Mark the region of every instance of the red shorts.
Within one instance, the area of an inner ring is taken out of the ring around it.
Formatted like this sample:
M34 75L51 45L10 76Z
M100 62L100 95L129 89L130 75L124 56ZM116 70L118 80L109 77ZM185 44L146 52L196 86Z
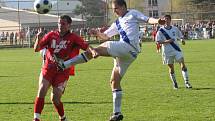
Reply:
M45 79L49 81L52 85L53 86L55 87L58 86L63 83L69 79L69 70L62 71L58 71L55 69L47 69L43 68L42 70L42 74Z

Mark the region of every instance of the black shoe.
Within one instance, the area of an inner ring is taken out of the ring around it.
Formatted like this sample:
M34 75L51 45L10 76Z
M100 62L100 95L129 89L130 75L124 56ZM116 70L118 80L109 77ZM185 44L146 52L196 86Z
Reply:
M178 85L176 81L175 83L174 81L173 86L174 89L178 89Z
M112 116L111 116L109 121L119 121L123 120L123 114L122 116L121 112L116 112L118 113L113 113Z
M185 87L189 89L190 88L192 88L192 86L189 82L185 82Z

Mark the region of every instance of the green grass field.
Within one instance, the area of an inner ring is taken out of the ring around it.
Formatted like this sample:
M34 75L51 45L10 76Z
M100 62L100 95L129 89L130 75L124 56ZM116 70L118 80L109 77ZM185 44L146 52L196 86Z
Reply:
M179 66L180 65L175 65L177 79L179 84L179 90L173 90L171 82L169 78L167 66L162 65L160 54L156 53L155 44L150 42L143 44L142 52L134 63L130 67L122 81L122 85L124 92L122 105L122 109L124 116L124 121L215 121L215 48L215 40L197 40L193 41L187 41L186 45L182 46L184 53L186 64L188 68L191 82L193 86L193 89L185 89ZM38 80L41 64L41 59L38 53L34 53L33 49L21 48L23 49L0 49L0 121L30 121L33 117L34 100L37 92ZM102 57L88 63L77 66L76 77L71 77L67 88L62 100L64 102L65 112L70 121L107 121L112 111L112 94L109 85L109 80L113 64L112 59ZM53 107L49 98L50 96L50 90L46 98L46 103L41 117L43 121L58 121L58 116Z

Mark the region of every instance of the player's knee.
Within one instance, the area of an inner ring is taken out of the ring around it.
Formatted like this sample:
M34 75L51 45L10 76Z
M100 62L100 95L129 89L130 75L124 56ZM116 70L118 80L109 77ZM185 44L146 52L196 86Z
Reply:
M55 105L59 105L60 103L60 99L53 95L51 97L51 102Z
M174 74L174 70L173 69L169 69L169 74Z
M111 86L113 82L114 82L111 78L110 83Z
M112 88L117 89L120 87L120 80L110 80L110 84Z
M83 53L83 57L84 55L87 61L91 59L92 59L92 53L90 51L86 51Z
M186 72L187 70L187 68L186 67L182 67L182 71Z

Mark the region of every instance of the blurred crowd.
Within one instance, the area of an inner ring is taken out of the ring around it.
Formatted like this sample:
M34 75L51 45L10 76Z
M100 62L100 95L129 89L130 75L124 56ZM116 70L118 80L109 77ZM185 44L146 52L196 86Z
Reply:
M200 39L206 39L215 38L215 21L211 22L209 22L207 23L201 22L193 24L187 23L185 25L175 24L173 25L176 26L181 30L183 34L185 39L193 39L191 40ZM27 44L32 45L34 41L34 38L38 31L38 29L34 28L30 28L26 27L28 28L23 28L19 31L21 32L13 31L15 32L1 31L0 32L0 43L6 43L10 45L22 45ZM149 38L153 40L155 36L157 31L160 27L161 26L155 25L145 25L140 28L140 33L142 34L143 38ZM89 41L94 40L98 40L98 38L90 33L90 30L93 28L86 27L82 28L78 28L70 30L81 36L84 40ZM95 28L102 32L104 32L108 27L106 26L101 27ZM50 31L50 29L44 28L45 33L46 32Z
M193 39L191 40L200 39L208 39L215 38L215 21L211 22L209 22L207 23L201 22L193 24L187 23L184 25L174 24L174 26L176 26L180 29L183 34L185 39ZM152 38L156 35L156 31L160 28L159 27L158 25L152 25L154 26L148 25L147 25L140 29L142 32L144 37L147 38Z

